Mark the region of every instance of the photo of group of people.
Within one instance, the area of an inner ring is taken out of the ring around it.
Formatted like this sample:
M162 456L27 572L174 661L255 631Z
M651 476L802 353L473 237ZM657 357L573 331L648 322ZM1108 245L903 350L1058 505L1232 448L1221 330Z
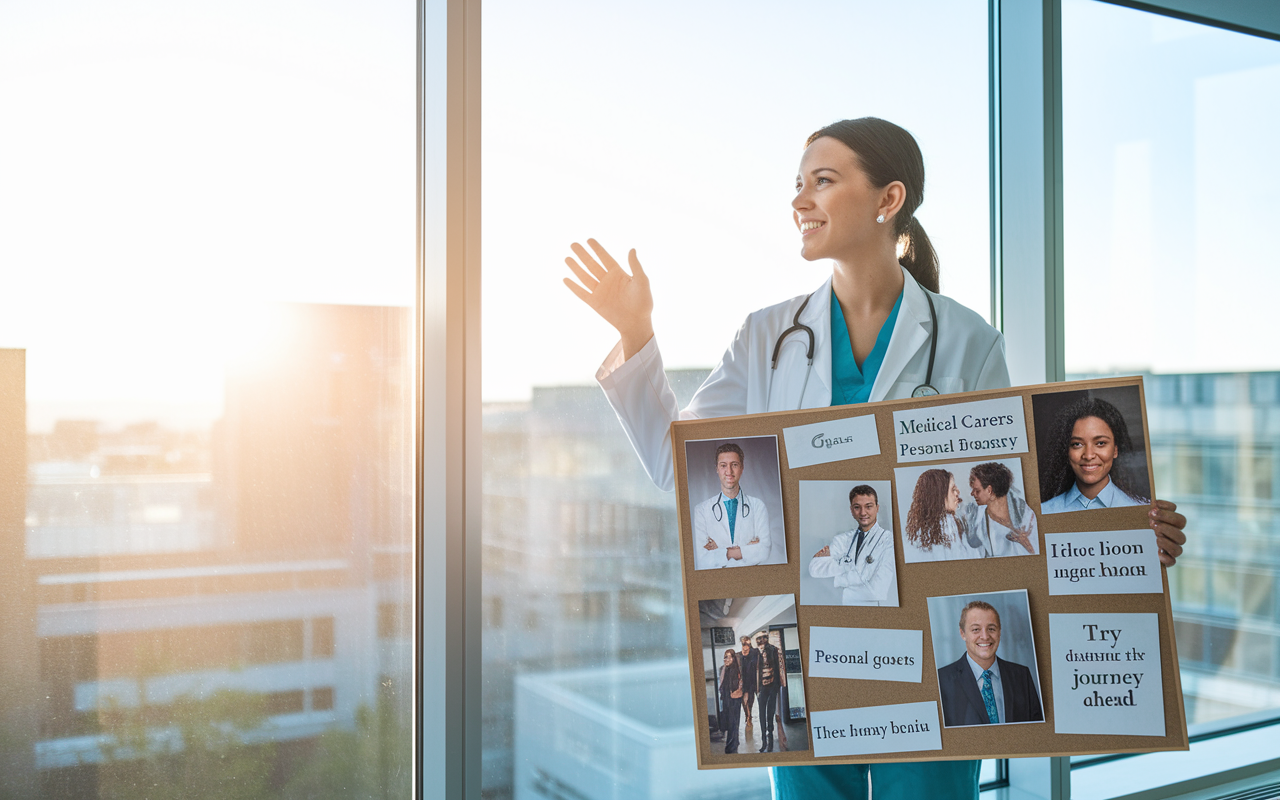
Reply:
M794 595L776 595L701 601L699 606L711 746L728 755L809 750L799 639Z
M1152 496L1141 398L1137 385L1032 394L1031 407L1036 456L1013 454L894 465L891 475L850 464L846 479L797 480L798 555L791 560L787 546L779 438L773 435L685 441L685 456L694 570L790 564L799 577L799 593L699 601L709 734L713 754L741 755L809 749L797 605L856 608L901 608L900 585L915 565L981 559L1044 556L1043 515L1146 505ZM1039 723L1046 719L1028 592L1019 590L925 597L942 727ZM922 596L918 584L907 591L915 604ZM849 617L848 628L859 628L859 617Z

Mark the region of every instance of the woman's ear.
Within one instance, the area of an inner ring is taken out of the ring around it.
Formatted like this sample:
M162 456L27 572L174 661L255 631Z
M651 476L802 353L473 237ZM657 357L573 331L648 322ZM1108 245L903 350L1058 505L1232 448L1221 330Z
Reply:
M883 187L877 214L882 214L887 222L893 218L902 207L905 201L906 195L905 185L900 181L894 181Z

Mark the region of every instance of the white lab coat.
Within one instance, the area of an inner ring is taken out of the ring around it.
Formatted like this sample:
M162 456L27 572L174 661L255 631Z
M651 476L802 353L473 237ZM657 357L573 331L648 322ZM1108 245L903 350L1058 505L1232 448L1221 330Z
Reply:
M670 423L680 419L699 419L783 410L829 407L831 400L830 277L813 294L799 320L814 330L815 349L811 372L806 357L808 338L800 331L785 338L775 374L769 367L776 339L789 327L807 294L749 314L717 366L682 412L665 376L655 337L631 358L625 360L619 343L604 361L596 376L652 481L667 492L674 489ZM1010 386L1005 359L1003 337L975 312L944 296L934 294L939 330L932 384L942 394ZM930 348L931 319L925 291L904 268L904 294L897 321L870 396L871 401L906 398L925 380Z
M855 552L857 528L835 535L829 546L829 556L814 556L809 563L809 574L815 578L834 578L834 586L843 589L842 604L848 606L888 606L895 607L899 606L893 543L893 536L875 522L864 536L861 552ZM853 561L845 563L846 556Z
M722 495L718 494L698 504L693 511L693 537L695 552L695 570L740 566L752 566L764 563L768 559L772 545L769 529L769 516L764 501L740 492L735 513L734 530L732 540ZM726 551L731 546L741 547L742 560L727 559ZM720 501L720 519L716 519L713 508ZM705 546L708 538L718 546L708 551ZM744 517L743 497L750 512Z
M980 544L984 557L1002 557L1032 555L1038 554L1039 537L1035 515L1030 513L1026 521L1029 528L1029 542L1033 549L1030 553L1020 544L1007 538L1012 530L991 518L984 511L978 518L972 535Z

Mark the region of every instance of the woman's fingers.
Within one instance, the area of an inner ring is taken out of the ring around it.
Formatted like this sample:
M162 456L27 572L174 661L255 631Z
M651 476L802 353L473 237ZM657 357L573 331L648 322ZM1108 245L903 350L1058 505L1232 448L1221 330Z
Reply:
M563 283L580 299L591 307L593 297L591 293L584 289L576 283L568 278L564 278Z
M610 271L620 270L620 266L599 242L593 238L588 238L587 242L605 268Z
M599 283L598 280L579 265L574 259L566 257L565 262L586 289L593 292Z
M575 242L571 244L571 248L583 265L597 280L604 281L608 273L606 269L600 265L584 247L580 244Z
M633 278L647 283L648 279L646 274L637 256L635 248L629 251L628 259L631 269Z
M1183 546L1188 539L1184 530L1186 523L1186 517L1176 511L1176 504L1165 500L1155 500L1149 512L1151 525L1156 535L1160 561L1166 566L1173 566L1183 551Z

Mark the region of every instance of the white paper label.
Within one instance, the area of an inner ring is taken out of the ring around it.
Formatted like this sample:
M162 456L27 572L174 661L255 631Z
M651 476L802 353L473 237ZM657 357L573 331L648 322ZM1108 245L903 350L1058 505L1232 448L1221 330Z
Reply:
M1155 534L1150 528L1137 530L1050 534L1044 536L1050 595L1163 593L1163 585Z
M783 429L788 465L792 469L837 461L880 455L879 437L874 414L859 416Z
M1021 396L914 409L894 412L893 420L897 459L900 463L1004 455L1028 452L1023 402Z
M1157 613L1103 613L1099 614L1049 614L1052 660L1054 723L1056 733L1165 736L1164 702Z
M922 667L922 631L916 630L848 628L811 626L809 630L809 675L813 677L910 682L921 683Z
M904 704L810 712L810 721L813 738L813 749L815 757L851 756L867 754L942 750L938 704L931 701Z

